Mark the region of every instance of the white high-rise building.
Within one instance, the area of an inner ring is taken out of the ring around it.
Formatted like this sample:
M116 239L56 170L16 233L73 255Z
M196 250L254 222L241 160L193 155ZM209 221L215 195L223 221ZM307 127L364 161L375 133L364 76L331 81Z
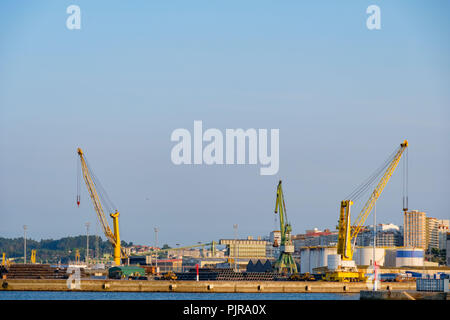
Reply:
M404 213L404 246L418 248L427 249L427 234L426 229L427 224L426 213L417 210L413 210Z

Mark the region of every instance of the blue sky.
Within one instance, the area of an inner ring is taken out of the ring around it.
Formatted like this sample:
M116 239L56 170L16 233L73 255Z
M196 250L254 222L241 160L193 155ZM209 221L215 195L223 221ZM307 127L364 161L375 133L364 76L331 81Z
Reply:
M0 236L17 237L22 236L22 225L27 224L32 239L53 238L84 233L84 222L89 221L95 225L96 217L84 184L80 209L76 207L76 147L83 148L95 173L121 212L120 223L122 240L153 244L153 228L158 225L160 243L189 244L233 236L233 224L239 224L239 236L268 234L275 227L273 210L278 179L283 179L288 217L296 234L311 228L334 228L338 217L339 202L377 168L405 138L409 140L409 206L438 218L449 218L450 136L450 37L449 4L445 1L269 1L72 1L1 1L0 10ZM276 176L259 176L259 166L174 166L170 159L172 130L185 127L192 132L194 120L202 120L204 128L276 128L280 130L280 170ZM377 216L379 222L402 224L401 171L399 167L378 201ZM381 30L368 30L366 8L373 3L381 7ZM68 30L66 9L71 3L81 7L81 30Z

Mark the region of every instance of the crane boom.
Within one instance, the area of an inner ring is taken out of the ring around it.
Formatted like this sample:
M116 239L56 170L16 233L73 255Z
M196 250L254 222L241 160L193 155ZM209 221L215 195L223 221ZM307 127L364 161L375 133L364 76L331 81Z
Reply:
M363 208L353 224L354 227L351 236L351 238L356 240L356 237L360 231L365 221L372 210L375 204L381 193L384 189L387 183L390 179L399 162L404 151L408 146L408 141L404 140L391 163L389 165L384 174Z
M114 261L116 265L121 265L121 257L127 257L121 245L118 220L119 214L117 210L109 215L113 218L113 225L114 233L110 228L105 215L100 199L99 195L95 187L95 183L89 169L85 159L83 151L79 147L77 151L80 158L83 177L85 182L96 212L98 218L101 226L106 237L112 245L114 249Z

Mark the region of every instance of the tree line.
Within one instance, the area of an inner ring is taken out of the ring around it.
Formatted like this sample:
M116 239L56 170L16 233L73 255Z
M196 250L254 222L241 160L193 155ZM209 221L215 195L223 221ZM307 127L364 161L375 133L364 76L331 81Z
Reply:
M86 235L81 235L70 237L64 237L60 239L43 239L39 241L31 239L27 239L26 244L26 251L27 261L30 261L31 254L31 250L36 249L36 262L43 263L65 263L75 260L76 250L79 250L81 260L84 260L86 253ZM13 259L14 262L23 262L24 250L24 238L6 238L0 237L0 254L5 253L8 259ZM112 255L113 251L112 245L107 241L96 235L89 235L89 250L91 258L102 257L106 254ZM132 242L128 243L122 240L122 246L132 246Z

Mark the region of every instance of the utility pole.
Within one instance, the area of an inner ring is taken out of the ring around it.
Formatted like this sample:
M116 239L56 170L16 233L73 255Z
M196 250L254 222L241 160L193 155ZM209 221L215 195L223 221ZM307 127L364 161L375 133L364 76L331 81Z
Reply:
M179 250L175 251L179 254L176 255L177 258L181 258L182 260L182 254L180 257L180 252ZM176 245L178 249L180 245L180 244L178 242ZM179 271L180 273L180 270L179 265L177 268L178 273ZM182 266L181 268L181 272L183 272ZM178 265L178 263L176 264Z
M87 246L86 253L86 265L90 264L89 263L89 230L90 222L86 222L85 224L86 228L86 239L87 243L86 248Z
M201 242L199 240L197 243L199 246L198 245L199 249L199 256L201 257L205 257L204 252L203 248L204 250L204 248L205 247L201 246Z
M156 258L155 263L156 271L157 273L158 267L158 249L157 251L158 243L158 234L159 228L157 227L154 228L155 234L155 242Z
M237 259L238 255L237 250L237 230L238 226L237 224L233 224L234 234L234 270L237 271Z
M96 225L96 233L95 238L96 244L95 242L96 250L96 263L100 263L100 255L99 242L100 238L99 233L99 221L97 218Z
M375 201L374 208L374 219L373 223L374 227L373 246L373 271L374 269L373 274L374 274L373 279L374 280L373 291L377 291L377 281L376 262L376 239L377 235L376 216L376 203Z
M24 233L24 264L26 264L26 235L27 225L23 225Z
M99 263L99 237L97 234L95 237L96 242L95 246L96 244L96 260L97 262L95 263Z

